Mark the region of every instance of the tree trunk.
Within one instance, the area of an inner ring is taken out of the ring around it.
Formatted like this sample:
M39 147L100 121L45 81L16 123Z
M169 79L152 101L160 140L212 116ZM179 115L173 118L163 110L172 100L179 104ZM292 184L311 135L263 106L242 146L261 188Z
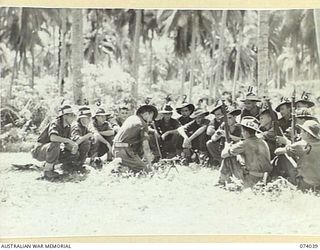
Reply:
M260 10L259 12L258 23L258 85L257 94L261 88L263 95L268 95L268 90L267 86L268 80L268 39L269 27L268 23L269 17L269 11L267 10Z
M181 89L180 91L181 95L185 94L185 87L184 89L186 74L186 59L185 57L181 60L183 60L182 65L181 81Z
M81 105L83 101L82 88L83 85L82 80L82 75L81 70L83 66L83 21L82 10L80 9L72 9L72 46L73 44L72 51L72 76L73 88L74 100L75 104L80 105Z
M18 73L18 58L19 50L21 45L22 39L20 35L19 36L18 43L15 48L15 54L14 63L12 71L11 81L9 87L8 93L7 97L9 101L10 100L12 96L12 90L14 82L14 81L17 77ZM23 8L20 8L19 11L19 31L21 31L22 23Z
M31 76L30 86L32 90L34 87L34 83L35 67L35 57L34 52L34 48L32 45L31 49L30 53L31 52L32 65Z
M66 9L61 9L61 19L62 21L60 31L60 40L59 55L58 82L59 90L59 94L61 97L63 96L65 80L66 60L66 35L67 29L66 24L67 20Z
M150 54L149 61L149 66L150 82L150 86L152 86L154 84L153 79L153 49L152 40L154 39L150 38L149 43L149 50Z
M239 75L240 63L241 51L241 47L243 40L243 36L244 16L242 16L242 20L241 20L239 32L238 41L236 49L237 54L236 55L236 59L235 66L233 83L232 92L232 99L235 100L236 94L236 83L238 79Z
M214 80L215 73L214 72L215 60L214 55L216 43L216 35L213 31L212 48L212 56L210 66L210 71L211 71L209 75L209 103L207 104L212 105L213 88Z
M132 86L131 92L133 97L136 98L138 97L139 74L139 49L141 30L141 26L142 10L135 10L136 17L135 24L135 29L133 45L133 54L132 59L133 57L132 64L132 75L135 80L135 81Z
M191 53L191 65L190 70L189 89L189 102L192 102L192 91L194 84L194 76L195 58L196 40L197 31L198 23L197 12L195 11L193 11L191 15L192 15L192 28Z
M96 12L96 16L95 29L95 33L94 50L94 64L97 64L99 60L99 41L100 43L99 36L100 23L99 16L99 10L95 10Z
M315 28L317 44L318 58L318 68L320 72L320 9L314 9L314 16Z
M222 62L224 49L224 42L225 38L224 36L224 32L226 28L226 23L228 11L227 10L223 10L222 13L222 18L221 23L220 34L219 49L218 54L217 69L215 77L214 90L214 98L217 99L217 87L221 79Z

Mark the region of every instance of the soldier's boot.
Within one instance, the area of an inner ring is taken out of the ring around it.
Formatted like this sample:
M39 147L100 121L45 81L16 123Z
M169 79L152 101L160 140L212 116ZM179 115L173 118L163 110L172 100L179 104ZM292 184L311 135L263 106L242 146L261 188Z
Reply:
M55 172L54 169L54 164L52 163L45 163L44 168L44 178L47 179L53 179L59 177L59 173Z

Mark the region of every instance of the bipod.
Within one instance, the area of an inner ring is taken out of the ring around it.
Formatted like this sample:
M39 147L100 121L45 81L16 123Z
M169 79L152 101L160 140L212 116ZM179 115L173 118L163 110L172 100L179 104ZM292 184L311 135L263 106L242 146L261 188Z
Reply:
M177 157L175 157L171 159L161 159L160 161L165 164L169 164L169 166L168 170L163 178L160 179L164 179L167 178L172 168L174 168L179 175L179 171L176 165L177 163L181 161L181 159Z

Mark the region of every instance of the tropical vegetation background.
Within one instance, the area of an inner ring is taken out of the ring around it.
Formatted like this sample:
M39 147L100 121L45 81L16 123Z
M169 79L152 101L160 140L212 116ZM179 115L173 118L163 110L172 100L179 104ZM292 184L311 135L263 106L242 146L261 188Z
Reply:
M1 122L2 128L13 122L21 127L31 120L35 128L39 128L46 115L54 113L56 107L64 100L77 104L101 102L111 109L120 102L141 103L146 96L152 96L154 102L159 104L170 93L175 100L181 99L184 93L190 101L196 102L201 98L210 97L209 102L220 96L223 91L230 91L235 99L244 93L248 86L254 86L259 95L267 95L277 98L282 94L288 95L292 90L292 83L312 94L314 98L320 96L319 80L320 76L320 10L306 9L284 10L187 10L95 9L0 8L0 62L1 96ZM2 149L5 142L1 139ZM1 132L9 132L5 128Z

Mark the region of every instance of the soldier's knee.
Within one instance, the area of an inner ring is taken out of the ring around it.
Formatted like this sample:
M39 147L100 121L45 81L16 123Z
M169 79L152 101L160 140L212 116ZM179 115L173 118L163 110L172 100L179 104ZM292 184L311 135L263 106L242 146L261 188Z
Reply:
M53 154L59 154L60 150L60 143L58 142L51 142L48 148L47 149L47 153L49 152Z
M207 148L211 148L213 144L212 140L208 140L206 143Z

